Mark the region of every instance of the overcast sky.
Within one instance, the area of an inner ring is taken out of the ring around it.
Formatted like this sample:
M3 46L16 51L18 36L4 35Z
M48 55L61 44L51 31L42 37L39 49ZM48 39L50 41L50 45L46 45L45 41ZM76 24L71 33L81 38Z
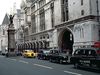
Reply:
M6 13L10 13L12 8L13 8L15 2L16 4L16 8L20 8L20 6L21 0L0 0L0 24L2 24L2 22Z

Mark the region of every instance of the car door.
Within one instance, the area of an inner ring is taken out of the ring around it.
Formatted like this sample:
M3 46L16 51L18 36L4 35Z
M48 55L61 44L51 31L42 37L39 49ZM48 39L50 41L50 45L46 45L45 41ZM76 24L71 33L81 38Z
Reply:
M80 62L82 66L86 66L90 67L94 62L96 58L95 55L95 51L91 49L85 49L83 52L82 57L80 61Z

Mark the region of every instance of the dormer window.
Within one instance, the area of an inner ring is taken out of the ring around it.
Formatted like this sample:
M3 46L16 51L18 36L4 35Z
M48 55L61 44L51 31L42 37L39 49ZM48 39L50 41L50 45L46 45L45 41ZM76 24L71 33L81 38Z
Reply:
M84 15L84 10L81 10L81 15Z

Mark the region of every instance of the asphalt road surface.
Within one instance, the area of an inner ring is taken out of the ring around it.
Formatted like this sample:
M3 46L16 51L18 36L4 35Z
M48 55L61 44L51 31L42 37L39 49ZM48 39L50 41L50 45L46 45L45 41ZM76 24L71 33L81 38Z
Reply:
M3 56L0 56L0 75L100 75L100 73L98 72L87 70L89 71L82 69L76 69L72 66L74 65L68 64L62 64L52 63L48 61L44 60L39 60L35 58L31 58L15 57L11 57L7 58Z

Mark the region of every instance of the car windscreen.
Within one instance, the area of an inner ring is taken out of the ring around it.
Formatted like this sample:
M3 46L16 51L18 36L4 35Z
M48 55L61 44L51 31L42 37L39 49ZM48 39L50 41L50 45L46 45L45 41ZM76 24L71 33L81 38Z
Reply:
M51 51L43 51L43 53L47 54Z

